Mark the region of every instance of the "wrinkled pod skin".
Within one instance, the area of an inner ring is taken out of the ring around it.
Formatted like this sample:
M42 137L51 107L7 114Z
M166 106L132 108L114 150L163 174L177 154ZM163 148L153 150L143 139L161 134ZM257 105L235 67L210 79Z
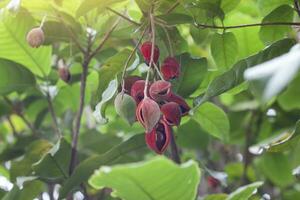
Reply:
M157 153L160 154L164 153L170 142L170 135L172 130L170 126L165 122L161 120L151 132L145 134L146 144L147 142L148 147Z
M138 81L142 80L142 78L138 76L129 76L125 78L124 81L124 87L125 91L124 91L125 93L130 95L131 93L131 89L133 85L136 81ZM119 88L118 89L120 93L122 89L121 86L121 84Z
M139 80L137 81L132 85L131 90L131 95L134 99L136 101L137 105L144 99L144 95L145 81L143 80Z
M151 59L152 43L153 42L148 41L146 42L145 42L141 45L140 49L146 63L147 64L149 64ZM159 49L157 45L155 45L154 49L153 62L156 63L158 62L159 57L160 53Z
M188 115L189 111L190 111L190 107L189 106L184 99L180 96L176 95L173 93L171 93L171 94L167 99L168 102L174 102L178 104L180 108L182 116L184 116Z
M41 27L36 27L38 28L34 28L29 31L26 37L26 39L29 45L33 48L37 48L39 47L44 43L45 37L44 33Z
M161 72L163 76L164 79L168 81L179 77L180 75L180 65L176 58L172 57L169 57L165 59L161 67Z
M157 81L152 84L151 85L149 89L149 93L151 97L152 98L157 101L165 100L170 97L171 93L171 83L163 80L158 80L160 81Z
M173 102L169 102L161 106L161 111L163 115L162 117L163 119L168 125L173 126L178 126L180 124L181 118L181 111L180 107L177 103Z
M160 109L159 105L154 101L148 97L147 97L141 101L138 106L136 111L136 115L137 119L144 127L146 131L146 132L150 132L156 125L160 119L161 116Z

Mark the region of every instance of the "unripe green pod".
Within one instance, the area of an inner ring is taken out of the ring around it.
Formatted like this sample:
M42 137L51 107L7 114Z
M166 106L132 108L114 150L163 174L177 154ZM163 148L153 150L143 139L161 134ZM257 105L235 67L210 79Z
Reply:
M116 97L114 103L117 114L131 125L136 121L136 114L135 116L136 108L136 103L134 99L130 96L128 94L120 92Z

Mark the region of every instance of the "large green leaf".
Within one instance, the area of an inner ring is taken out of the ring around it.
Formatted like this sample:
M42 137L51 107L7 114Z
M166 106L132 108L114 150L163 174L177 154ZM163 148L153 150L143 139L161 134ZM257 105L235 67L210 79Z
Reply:
M111 81L115 79L118 74L121 73L128 58L131 52L127 49L124 50L116 54L107 60L104 64L99 71L99 80L101 80L101 83L98 88L97 95L98 95L95 100L98 102L101 97L102 93L107 89ZM132 60L131 64L133 62Z
M260 10L263 15L267 15L268 14L273 10L276 8L285 4L292 4L293 2L293 0L258 0L257 3Z
M221 7L224 12L228 12L234 9L241 1L242 0L222 0L221 3Z
M262 26L260 32L260 37L265 44L271 44L271 43L284 37L291 28L288 26L284 26L272 27ZM274 10L268 15L263 19L262 23L281 22L292 22L293 16L293 8L287 5L284 5L279 7Z
M255 182L250 184L239 188L228 196L226 199L227 200L248 200L252 195L256 193L258 187L259 187L264 183L262 182Z
M216 137L225 141L229 140L229 131L230 127L229 120L226 114L222 109L211 103L206 103L199 107L199 108L194 114L193 119L197 121L206 132Z
M4 95L14 91L23 91L27 88L29 87L33 87L35 84L35 78L31 71L25 68L21 65L8 60L6 60L0 59L0 95Z
M233 33L229 32L221 34L217 33L213 36L211 44L211 52L214 59L216 63L218 68L223 69L229 69L235 62L238 57L238 43Z
M34 27L34 19L23 9L21 13L20 11L16 16L5 11L0 13L0 58L12 60L23 65L29 69L35 74L41 76L47 76L51 69L51 57L52 47L41 47L37 49L31 48L26 42L26 37L27 33L30 29Z
M59 181L67 178L68 174L70 159L71 151L71 146L63 137L62 139L58 141L56 145L54 145L44 157L40 160L37 163L33 164L32 168L36 176L37 176L43 180L54 181Z
M197 163L190 161L179 166L168 159L163 157L157 157L154 159L146 162L123 165L112 167L102 167L89 179L89 183L96 189L100 189L104 187L109 187L113 189L113 194L125 200L139 199L148 200L162 200L160 199L169 200L180 199L191 200L195 199L197 192L198 185L200 181L200 171Z
M287 88L278 98L278 102L281 107L285 110L287 111L291 111L295 109L299 110L300 108L300 86L299 88L300 82L300 75L289 84Z
M33 180L33 181L26 182L23 184L23 188L21 189L16 185L14 186L12 190L5 195L2 199L3 200L30 200L34 199L40 195L45 189L45 184L44 186L43 182L37 180Z
M204 58L197 59L191 58L192 57L188 54L184 54L180 56L181 68L181 72L179 80L174 83L178 84L177 91L177 93L184 97L187 97L197 90L197 89L203 80L206 74L207 70L207 60Z
M120 3L126 0L105 0L107 1L99 0L85 0L87 1L83 1L79 7L76 14L77 16L78 17L79 17L86 14L88 12L93 9L98 8L98 11L102 11L106 9L106 7L111 6L111 5L116 3Z
M133 136L133 137L126 141L116 146L112 149L104 154L100 155L95 155L83 161L76 167L74 172L71 176L63 185L60 191L60 198L62 198L66 197L68 193L83 182L87 181L89 177L93 174L94 170L98 169L100 166L105 165L109 165L113 163L119 159L120 158L132 152L134 152L138 151L144 147L145 147L144 135L140 133L140 135Z

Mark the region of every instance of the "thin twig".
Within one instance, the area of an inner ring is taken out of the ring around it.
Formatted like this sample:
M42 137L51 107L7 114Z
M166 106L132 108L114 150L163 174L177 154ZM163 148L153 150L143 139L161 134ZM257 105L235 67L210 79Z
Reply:
M263 26L287 26L285 25L294 26L300 26L300 23L292 22L268 22L264 23L261 23L245 24L229 26L220 26L214 25L200 24L196 23L193 25L197 28L203 28L220 29L229 29L244 28L248 27Z
M144 36L146 32L147 28L147 26L142 33L141 37L140 38L135 47L129 56L125 64L123 71L121 81L122 79L122 91L126 90L125 89L125 81L124 83L125 79L124 81L125 77L127 68L128 67L131 60L133 56L137 50L140 44L141 43Z
M8 123L9 123L12 130L13 135L16 137L18 134L14 125L10 117L11 116L7 116Z
M161 80L165 80L164 79L160 71L158 66L153 62L154 67L157 72L157 73L159 76Z
M97 53L101 50L105 43L108 39L117 26L120 21L121 18L118 18L111 28L109 30L104 36L98 47L90 54L89 59L93 58Z
M177 163L178 164L182 163L181 162L178 149L175 139L173 132L171 130L170 138L171 136L170 140L171 139L170 141L171 151L173 161Z
M48 104L48 108L52 118L53 124L54 129L57 136L59 139L61 136L61 132L60 132L57 120L57 118L53 105L49 92L48 90L46 93L46 97Z
M124 15L116 11L109 7L107 7L108 10L121 17L134 25L138 26L142 25L139 23L134 21L128 17L127 17Z

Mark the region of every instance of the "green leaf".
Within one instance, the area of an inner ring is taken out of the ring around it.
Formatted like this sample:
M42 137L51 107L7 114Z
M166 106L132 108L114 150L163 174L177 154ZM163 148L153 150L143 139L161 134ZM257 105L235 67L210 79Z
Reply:
M105 165L109 165L113 163L119 159L120 158L132 152L136 152L143 148L144 147L146 147L144 136L144 134L140 134L134 136L128 140L116 146L109 151L104 154L100 155L95 155L81 162L75 169L73 174L66 181L63 185L60 191L60 198L65 198L69 192L79 185L83 182L88 180L89 177L93 174L94 170L98 169L100 166Z
M213 36L211 44L211 52L214 59L216 63L218 68L223 69L229 69L235 63L237 58L238 58L238 44L236 39L233 33L229 32L221 34L217 33Z
M292 174L292 168L291 163L286 155L285 155L281 153L267 153L262 156L258 161L257 166L270 181L274 184L280 187L285 187L293 183L294 182L294 178Z
M8 60L0 59L0 95L5 95L10 93L14 91L23 91L29 87L32 87L36 85L34 74L33 76L32 72L25 68L21 65Z
M36 176L37 176L43 180L45 180L53 182L57 182L67 178L68 174L70 159L71 151L71 145L63 138L56 143L47 153L46 155L42 157L43 158L34 164L33 164L32 168Z
M186 53L180 56L181 68L181 72L179 80L174 83L178 84L177 91L177 93L184 97L187 97L197 90L197 89L203 80L206 74L207 70L207 62L206 58L200 58L198 59L194 58L190 58L192 57L188 54Z
M200 181L200 170L197 163L190 161L179 166L168 159L163 157L157 157L154 159L146 162L123 165L112 167L102 167L89 179L89 183L96 189L100 189L104 187L108 187L114 189L113 194L125 200L139 199L148 200L162 200L160 199L169 200L180 199L191 200L195 199L197 192L198 185Z
M24 10L21 11L23 12L19 12L16 17L8 12L1 12L0 17L0 58L12 60L23 65L33 72L36 75L45 77L50 73L51 67L51 57L52 47L41 47L37 49L32 48L27 44L26 39L27 32L34 27L34 19Z
M273 136L263 141L258 144L254 145L249 148L249 151L254 154L261 154L266 151L271 152L279 152L289 150L300 144L300 121L298 121L294 130L292 131L288 130L278 135Z
M198 110L194 113L193 118L194 120L198 122L205 131L211 135L225 141L228 141L229 137L229 131L230 127L229 120L225 112L220 108L213 104L208 102L200 106Z
M118 83L116 79L110 82L106 90L102 93L102 97L101 101L97 104L95 110L93 114L99 124L103 125L107 123L108 121L108 120L105 115L106 105L113 97L117 91L118 87Z
M199 106L208 100L225 92L241 84L244 80L243 75L248 66L246 60L242 60L236 64L233 68L221 75L215 78L209 85L204 96L198 96L194 101L194 106L195 104L194 110Z
M101 80L101 82L99 85L97 92L97 93L99 96L94 97L96 98L95 101L98 102L100 98L100 96L108 87L111 81L115 79L118 74L121 73L128 58L131 52L129 49L126 49L116 54L107 60L103 65L99 71L99 80ZM129 66L131 65L133 61L132 61L130 65Z
M5 195L2 199L3 200L30 200L34 199L40 195L45 189L45 186L41 181L35 180L34 181L26 182L24 184L22 189L21 189L16 185L14 186L12 190Z
M93 9L97 8L99 13L103 12L106 8L107 7L117 3L120 3L126 0L105 0L107 1L99 0L86 0L88 1L83 1L79 7L76 13L76 16L79 17L86 14L88 12Z
M226 194L211 194L213 195L209 195L204 198L204 200L226 200L226 199L228 195Z
M192 17L188 15L180 13L172 13L165 15L160 15L156 17L159 18L166 22L169 25L187 24L193 23L194 21Z
M222 9L225 13L230 11L234 9L241 1L242 0L222 0L221 3L221 7Z
M272 43L273 42L282 38L286 35L288 34L286 33L292 30L289 26L276 26L278 27L271 26L273 27L262 26L260 30L260 37L263 42L267 45ZM281 22L292 22L293 18L294 9L287 5L283 5L275 9L262 20L262 23Z
M266 15L276 8L285 4L292 4L293 2L293 0L258 0L257 3L260 10L263 15Z
M300 86L299 88L300 82L300 76L298 76L288 85L286 90L278 97L278 102L281 107L286 111L289 111L296 110L300 109Z
M227 200L247 200L255 193L256 193L258 186L259 188L262 184L263 186L263 182L255 182L250 184L239 188L228 196L226 199Z
M10 171L11 175L11 180L15 180L18 176L28 176L32 175L32 165L41 159L48 151L52 146L48 141L44 140L35 140L27 147L25 155L21 160L13 161L11 167Z

